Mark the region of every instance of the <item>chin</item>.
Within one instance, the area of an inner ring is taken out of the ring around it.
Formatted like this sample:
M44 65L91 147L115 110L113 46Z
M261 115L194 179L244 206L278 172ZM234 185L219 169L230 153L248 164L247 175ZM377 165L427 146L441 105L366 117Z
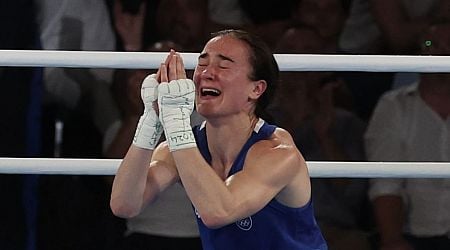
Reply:
M210 109L206 107L204 106L206 105L198 104L197 102L196 108L196 112L202 116L205 117L209 115L211 115L211 109Z

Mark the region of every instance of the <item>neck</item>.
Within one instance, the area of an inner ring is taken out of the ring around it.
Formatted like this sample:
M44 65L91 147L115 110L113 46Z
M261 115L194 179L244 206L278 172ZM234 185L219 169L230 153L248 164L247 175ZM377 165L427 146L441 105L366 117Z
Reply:
M242 147L251 135L257 122L259 119L253 115L246 115L244 116L238 116L230 118L226 118L227 120L222 119L208 120L206 124L206 130L208 141L208 145L212 158L220 161L223 165L231 164L237 156Z

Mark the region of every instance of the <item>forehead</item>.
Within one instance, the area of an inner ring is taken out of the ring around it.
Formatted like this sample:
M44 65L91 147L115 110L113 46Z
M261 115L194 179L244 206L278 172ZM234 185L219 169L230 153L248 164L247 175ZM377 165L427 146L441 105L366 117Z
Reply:
M201 54L206 54L211 57L216 57L220 55L225 56L232 59L233 61L238 62L248 61L249 55L249 46L244 42L236 38L229 35L214 37L208 41L203 50Z

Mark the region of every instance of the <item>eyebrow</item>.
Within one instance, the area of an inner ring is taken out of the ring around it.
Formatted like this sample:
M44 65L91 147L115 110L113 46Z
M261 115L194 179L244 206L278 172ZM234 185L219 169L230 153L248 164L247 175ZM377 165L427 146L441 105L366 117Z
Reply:
M224 55L220 54L218 54L217 57L218 57L222 60L229 61L234 63L235 61L232 59ZM210 55L207 53L203 53L199 55L198 59L201 59L206 58Z

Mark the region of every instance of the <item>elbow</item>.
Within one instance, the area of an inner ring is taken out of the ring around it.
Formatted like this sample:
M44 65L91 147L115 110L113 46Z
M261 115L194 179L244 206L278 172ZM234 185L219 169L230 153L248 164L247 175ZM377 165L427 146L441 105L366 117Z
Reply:
M114 199L111 199L110 203L110 207L113 214L118 217L127 219L130 218L137 216L140 212L140 210L137 206L133 206L125 202L120 202Z
M202 217L202 220L206 227L208 227L210 229L217 229L222 227L230 223L225 223L223 220L216 218L209 217L205 218Z
M214 213L206 214L201 216L201 219L205 226L211 229L217 229L232 223L233 221L228 213L222 213L215 211Z

